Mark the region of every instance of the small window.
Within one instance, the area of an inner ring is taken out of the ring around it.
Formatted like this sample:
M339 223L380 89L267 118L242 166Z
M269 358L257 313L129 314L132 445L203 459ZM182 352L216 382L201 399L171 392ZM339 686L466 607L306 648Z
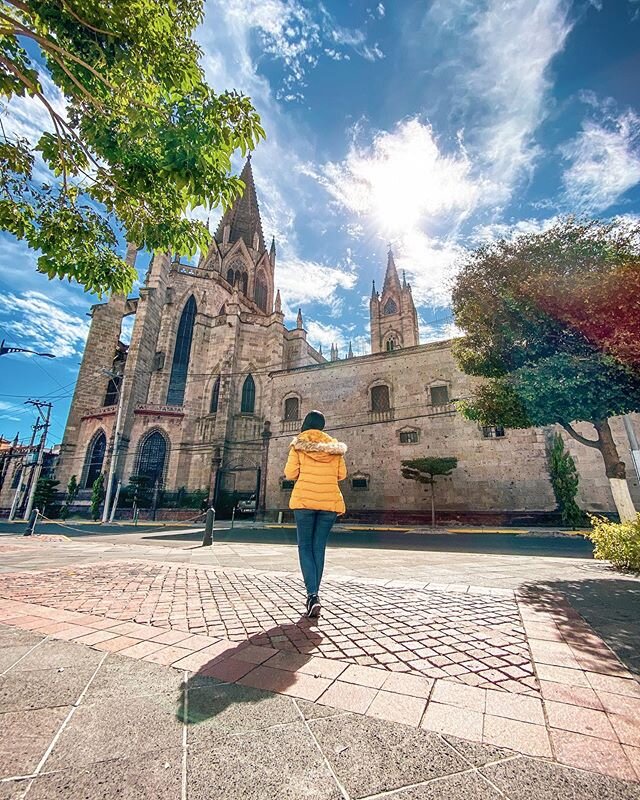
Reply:
M449 403L449 392L447 386L434 386L430 388L431 405L445 405Z
M14 471L11 486L12 489L16 489L18 487L22 473L22 468L17 466Z
M242 291L245 296L247 295L248 289L248 275L246 272L242 274Z
M293 397L285 399L284 416L285 421L294 421L299 419L299 401L297 397Z
M484 426L481 428L482 432L483 438L501 438L505 436L505 430L503 426Z
M255 382L251 375L248 375L243 385L241 404L241 412L253 414L255 409Z
M400 444L414 444L418 443L419 436L417 431L400 431Z
M294 488L295 482L296 481L285 479L281 479L281 489L284 491L290 491Z
M385 304L383 310L385 315L389 315L397 313L398 310L397 305L393 299L389 298Z
M397 348L396 347L395 342L393 338L391 338L387 340L386 345L386 350L390 352L391 351L392 351Z
M357 490L368 490L369 486L369 481L368 477L364 476L358 476L351 479L351 485L352 489Z
M219 396L220 390L220 376L218 376L215 381L213 388L211 397L210 410L211 414L217 413L218 409Z
M227 281L232 287L234 283L234 271L231 267L227 272Z
M390 404L389 387L385 385L376 386L371 389L371 407L372 411L390 411Z

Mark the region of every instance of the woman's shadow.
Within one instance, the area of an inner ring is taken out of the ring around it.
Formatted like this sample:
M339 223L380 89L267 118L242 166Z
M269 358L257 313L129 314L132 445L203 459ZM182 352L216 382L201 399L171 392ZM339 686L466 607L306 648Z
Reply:
M237 704L258 703L264 701L274 693L286 693L296 682L296 671L304 666L317 654L317 648L323 639L322 633L315 627L316 621L303 616L296 624L281 625L255 634L244 641L223 650L181 683L176 714L177 720L188 725L196 725L219 715ZM287 641L296 640L301 642L300 647L307 652L291 649L296 645L291 645L285 649L266 647L264 641L273 637L286 637ZM300 637L302 631L304 639Z

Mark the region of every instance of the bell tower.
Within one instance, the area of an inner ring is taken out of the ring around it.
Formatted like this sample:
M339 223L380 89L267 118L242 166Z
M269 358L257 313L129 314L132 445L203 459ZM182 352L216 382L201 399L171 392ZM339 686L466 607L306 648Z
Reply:
M381 296L376 290L373 284L370 306L371 353L390 351L405 347L410 347L419 345L418 320L410 285L406 281L405 274L400 282L391 247L388 253L388 259L385 277Z

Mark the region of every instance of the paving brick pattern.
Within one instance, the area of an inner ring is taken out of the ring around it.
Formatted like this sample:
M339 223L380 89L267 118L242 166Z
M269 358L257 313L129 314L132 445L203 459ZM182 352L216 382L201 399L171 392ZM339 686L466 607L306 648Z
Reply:
M472 686L540 696L517 604L513 598L461 592L370 585L327 581L323 586L324 611L320 620L312 623L301 616L303 600L298 579L291 575L247 573L144 562L118 562L37 573L16 573L0 576L0 596L15 600L231 640L296 653L317 655L350 663L431 678L445 678Z

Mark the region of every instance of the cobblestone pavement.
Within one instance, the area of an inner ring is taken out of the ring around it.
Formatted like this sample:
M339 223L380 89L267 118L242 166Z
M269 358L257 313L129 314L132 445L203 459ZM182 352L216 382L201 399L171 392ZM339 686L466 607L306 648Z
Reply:
M299 739L277 742L283 721L272 721L273 737L245 743L247 751L220 742L218 726L206 752L184 740L182 794L158 793L157 797L209 798L205 776L214 780L225 759L236 767L225 773L226 797L367 797L418 784L396 796L408 800L445 797L579 799L596 796L621 800L640 796L640 684L567 599L578 591L574 579L565 594L543 583L522 585L516 590L463 583L397 579L387 570L382 578L332 574L322 589L326 609L317 625L300 618L301 584L297 573L250 568L254 547L247 548L244 568L183 564L185 554L165 549L165 559L140 560L140 548L6 541L12 571L0 572L0 724L8 731L0 755L11 750L14 730L27 722L10 716L23 705L50 712L24 729L25 742L37 730L59 729L58 707L83 705L66 686L75 679L73 670L44 654L71 641L92 657L149 667L179 671L187 685L179 691L185 714L224 722L226 709L245 704L243 737L258 729L251 691L296 703L300 736L310 736L334 780L315 793L307 791L311 765L295 778L288 795L282 783L299 748ZM506 748L511 752L501 764L503 783L474 766L458 782L457 770L422 773L411 754L455 736L457 752L473 762L471 754ZM77 797L39 781L43 772L69 769L84 732L108 723L88 710L65 758L50 760L57 746L31 762L29 797ZM215 699L213 711L198 701L198 682L206 679L228 685L226 700ZM254 763L269 787L262 794L237 776L240 763ZM42 655L27 653L8 633L2 650L3 630L34 637ZM89 745L104 759L124 759L127 753L110 744L107 748L91 735ZM339 718L325 748L319 723L301 719ZM185 778L185 760L190 752L197 780ZM31 661L29 681L19 674L23 656ZM141 791L102 796L133 798L152 796ZM379 748L379 763L369 764L363 741L373 754ZM119 697L117 679L102 693ZM5 773L14 791L20 772ZM115 734L116 711L104 711ZM24 796L6 793L0 778L0 799ZM159 738L168 723L155 720ZM385 750L386 730L395 744ZM263 764L266 751L276 766ZM54 559L58 568L42 569ZM48 706L46 697L62 695ZM243 546L235 545L238 560Z
M300 653L312 653L349 662L435 678L448 677L472 686L503 689L528 694L539 694L523 627L512 592L497 590L479 593L385 587L327 581L323 586L324 614L313 626L300 618L303 605L299 579L289 575L256 574L140 562L124 564L118 562L69 570L0 576L0 596L48 606L167 627L242 642L250 637L254 644Z

